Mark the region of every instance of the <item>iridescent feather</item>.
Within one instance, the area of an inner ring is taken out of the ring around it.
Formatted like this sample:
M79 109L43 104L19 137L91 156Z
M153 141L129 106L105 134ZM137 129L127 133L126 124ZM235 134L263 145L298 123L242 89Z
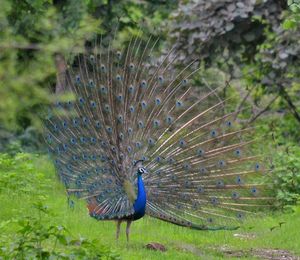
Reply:
M114 50L112 42L106 48L98 44L91 50L77 55L75 62L68 70L66 75L67 81L64 92L73 94L74 100L57 103L53 111L53 115L46 123L46 139L60 179L65 185L68 194L86 200L90 215L98 219L123 219L131 216L134 212L133 205L137 195L137 170L136 161L141 160L148 174L143 176L147 197L146 214L178 225L200 229L212 229L236 227L248 215L252 215L269 205L272 200L268 195L268 190L260 181L260 176L269 171L263 164L264 160L262 156L251 154L253 128L241 126L236 119L239 111L224 113L224 107L227 101L218 97L219 89L197 91L191 84L193 77L197 71L192 69L192 63L177 73L172 72L176 58L173 49L157 62L152 51L157 43L151 36L145 44L137 38L132 38L127 47L121 50Z

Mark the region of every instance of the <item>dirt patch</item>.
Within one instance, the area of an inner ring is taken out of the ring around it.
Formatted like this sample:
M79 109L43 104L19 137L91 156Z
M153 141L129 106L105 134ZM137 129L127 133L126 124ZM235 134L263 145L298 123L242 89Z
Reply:
M300 256L297 256L293 254L287 250L279 249L255 249L237 250L231 249L226 246L224 246L220 248L211 248L212 250L217 251L226 258L227 257L245 258L249 257L261 259L266 260L300 260ZM176 247L181 250L190 252L197 256L202 257L206 254L197 247L191 244L177 244Z
M227 257L256 257L260 259L281 260L300 260L300 257L298 256L293 255L293 254L286 250L278 249L260 249L240 250L233 250L225 249L220 251Z
M257 238L256 237L256 236L255 234L247 233L243 233L239 234L241 233L235 233L237 234L233 234L233 236L244 240L253 239Z
M197 256L203 256L203 255L202 251L195 246L191 244L184 244L180 243L182 244L177 244L176 247L180 250L190 252Z

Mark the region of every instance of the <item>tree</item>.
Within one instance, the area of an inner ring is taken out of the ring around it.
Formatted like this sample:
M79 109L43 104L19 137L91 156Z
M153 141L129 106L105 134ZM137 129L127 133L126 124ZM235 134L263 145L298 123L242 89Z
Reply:
M54 57L58 53L66 53L71 49L82 44L86 37L97 30L100 23L88 15L84 1L77 1L71 0L67 1L60 11L56 5L49 0L29 1L13 1L5 0L1 2L0 19L1 36L0 49L0 93L1 97L0 110L0 116L1 124L11 128L26 127L39 121L37 113L40 106L51 101L51 95L49 95L49 86L54 85L56 71Z

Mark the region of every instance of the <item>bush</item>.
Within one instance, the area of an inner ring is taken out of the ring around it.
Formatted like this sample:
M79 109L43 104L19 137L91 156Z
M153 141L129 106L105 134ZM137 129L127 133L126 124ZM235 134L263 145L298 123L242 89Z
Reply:
M279 153L274 154L274 159L275 169L271 178L273 189L276 195L277 200L281 206L288 205L296 204L300 199L300 148L296 146L286 147L285 151L277 152Z
M58 225L53 225L45 223L44 218L51 217L52 214L47 207L40 203L33 204L38 213L38 217L33 216L29 216L11 220L0 223L0 230L5 228L9 224L16 224L19 230L13 235L8 235L2 234L0 237L0 242L2 246L0 248L0 258L9 259L119 259L118 255L112 252L107 248L98 244L96 240L90 240L82 237L76 238L72 237L69 232L64 226Z
M38 199L45 196L44 190L51 187L51 180L45 176L45 173L34 170L33 158L37 156L22 153L19 153L14 156L11 156L7 154L1 154L0 159L0 192L9 192L13 197L14 195L18 196L22 193L30 194Z

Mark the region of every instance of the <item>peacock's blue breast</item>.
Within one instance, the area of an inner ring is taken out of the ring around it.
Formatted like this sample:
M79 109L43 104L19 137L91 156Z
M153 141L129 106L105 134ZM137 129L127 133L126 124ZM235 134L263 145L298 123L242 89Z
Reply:
M145 215L146 205L146 201L147 201L146 197L146 193L141 174L138 177L138 193L137 198L134 203L133 205L134 209L134 217L133 215L134 220L140 219L141 218Z

